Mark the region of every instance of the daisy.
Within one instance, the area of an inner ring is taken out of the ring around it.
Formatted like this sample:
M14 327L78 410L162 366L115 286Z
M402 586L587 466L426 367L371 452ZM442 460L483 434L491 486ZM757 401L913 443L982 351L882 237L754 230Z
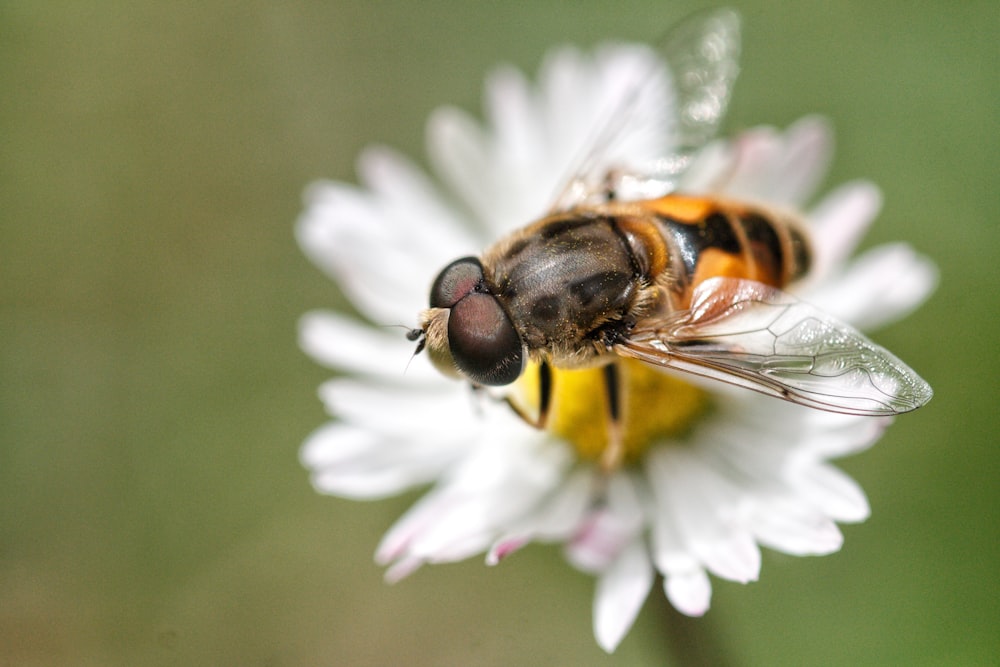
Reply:
M759 577L762 546L796 556L837 552L843 539L836 523L864 521L870 510L862 489L829 461L871 447L891 420L829 413L790 404L718 383L672 375L630 361L625 367L632 408L625 406L627 464L609 473L597 465L604 429L592 398L600 392L593 375L579 370L561 375L547 431L532 429L507 406L438 373L394 325L412 326L437 272L453 258L476 254L493 240L543 214L608 102L621 95L623 73L648 73L652 52L640 46L604 46L590 55L567 47L548 55L534 84L514 68L498 68L486 82L484 123L453 107L436 110L428 125L428 150L433 176L387 147L364 150L358 165L360 186L325 181L310 186L296 232L304 252L333 278L367 322L331 312L309 312L299 324L303 350L339 374L320 387L320 397L333 419L308 437L300 455L318 492L356 499L382 498L423 486L429 490L384 536L374 556L395 582L427 563L454 562L482 553L491 566L533 541L561 543L570 564L597 577L592 619L597 642L609 653L622 641L660 573L666 598L682 613L698 617L710 608L711 576L747 583ZM881 206L877 187L859 180L836 188L805 213L817 253L809 280L794 289L799 297L860 328L878 327L903 316L927 298L937 280L934 266L903 243L879 246L852 260L851 253ZM779 208L804 210L828 165L833 139L825 121L809 116L784 131L760 127L702 149L677 188L691 194L710 192ZM648 161L670 152L669 121L653 136L631 147L630 158ZM513 384L507 397L530 405L531 378ZM657 109L669 108L669 96L648 102Z

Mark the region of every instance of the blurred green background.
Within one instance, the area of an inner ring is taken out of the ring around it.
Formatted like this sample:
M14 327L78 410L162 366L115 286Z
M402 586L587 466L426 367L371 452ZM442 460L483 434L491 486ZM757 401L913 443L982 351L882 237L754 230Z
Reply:
M589 45L610 37L648 40L703 3L658 1L497 3L452 2L126 3L3 2L0 6L0 253L0 665L357 665L660 664L662 618L648 608L615 656L604 656L590 634L591 579L568 569L555 549L534 546L496 569L479 561L427 568L398 586L386 586L371 556L380 535L416 496L363 504L315 495L296 459L301 440L325 419L314 390L328 374L296 349L296 319L309 308L344 306L336 290L299 252L291 235L304 184L320 176L352 181L354 156L370 141L385 142L421 158L425 118L446 101L478 111L482 77L491 65L508 60L533 72L547 48L561 41ZM865 2L743 2L746 56L728 127L789 123L804 113L824 112L838 128L838 152L830 184L860 175L883 187L887 207L865 244L905 239L940 263L943 284L925 308L876 337L919 370L938 392L930 406L899 421L873 451L841 462L870 496L874 516L864 524L844 527L846 547L833 557L803 559L765 553L761 582L746 586L717 581L708 621L729 654L751 665L986 664L1000 656L998 433L998 198L1000 9L995 2Z

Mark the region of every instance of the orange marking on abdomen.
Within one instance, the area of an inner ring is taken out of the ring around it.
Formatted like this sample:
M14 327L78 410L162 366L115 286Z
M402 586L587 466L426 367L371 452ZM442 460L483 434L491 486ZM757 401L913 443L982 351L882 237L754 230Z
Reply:
M680 221L693 223L703 218L718 207L717 203L710 199L699 197L691 197L676 195L668 195L658 199L648 200L640 202L640 206L660 215L667 216Z

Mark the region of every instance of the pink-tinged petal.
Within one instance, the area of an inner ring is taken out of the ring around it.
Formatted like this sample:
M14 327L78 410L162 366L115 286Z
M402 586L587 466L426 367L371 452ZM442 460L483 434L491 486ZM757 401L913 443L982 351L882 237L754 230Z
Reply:
M876 185L866 181L854 181L842 185L829 193L808 215L813 246L814 257L809 279L810 284L821 284L853 253L861 239L882 208L882 195Z
M938 284L938 271L933 263L904 243L893 243L875 247L860 256L821 287L808 292L804 298L824 308L826 312L864 330L871 330L903 318L924 302ZM879 289L872 289L871 285L878 285Z
M835 552L840 549L843 539L841 532L830 518L793 496L782 499L760 503L750 520L755 537L761 544L785 553L798 556L815 555L823 555Z
M304 315L299 322L299 343L301 348L317 361L329 367L340 371L375 376L404 384L423 382L441 384L441 376L422 359L414 360L415 344L405 338L403 329L395 328L380 329L363 324L355 319L327 311L314 311Z
M485 551L496 538L495 524L504 520L493 515L499 500L490 496L475 497L455 493L450 489L445 489L419 516L409 517L409 513L400 521L401 529L397 534L394 526L376 553L379 561L390 562L389 554L402 553L408 558L417 558L424 562L440 563L460 561Z
M710 606L712 588L711 583L704 569L697 568L686 572L666 576L664 580L664 591L669 601L679 612L692 617L699 617L705 614Z
M636 539L629 544L607 570L602 573L598 579L594 602L593 619L595 636L600 647L609 653L614 651L633 624L652 586L653 580L653 571L645 545L641 539Z
M870 506L862 488L850 477L830 464L818 463L796 471L790 478L790 482L802 499L817 507L827 516L836 521L847 523L862 522L870 516Z
M784 133L784 154L774 182L771 188L775 203L801 208L813 194L828 171L833 151L833 142L832 129L826 119L816 116L807 116L795 122Z
M770 127L756 128L743 133L731 143L731 148L725 154L728 162L722 170L716 162L714 182L707 179L706 163L699 158L698 177L684 180L686 184L699 183L710 187L709 191L721 189L723 193L732 198L764 203L777 208L800 208L812 194L828 168L832 152L832 132L827 122L819 117L806 117L792 125L783 134ZM720 156L718 145L709 150Z
M517 522L494 543L487 555L487 564L495 565L503 558L533 541L560 541L566 539L579 530L591 502L593 482L593 475L588 471L580 469L571 474L567 480L561 484L554 494L544 502L534 511Z
M644 512L632 481L625 473L617 473L606 480L607 485L604 504L593 509L588 517L581 522L579 529L566 549L567 559L577 568L587 572L599 572L607 568L641 529L644 519Z
M583 572L595 573L604 570L618 555L631 538L631 534L612 512L604 508L592 512L582 523L575 538L566 545L566 559L575 567Z
M389 584L395 584L412 574L424 564L424 561L418 558L404 558L390 565L384 574L384 581Z
M448 501L442 492L435 490L425 495L400 518L393 525L382 538L375 552L375 561L381 565L387 565L403 559L412 542L419 533L431 526L438 516L446 510Z
M774 127L756 127L741 133L732 143L732 159L722 191L726 196L739 200L757 202L770 200L774 172L780 162L781 154L780 136Z
M388 563L404 557L415 557L427 562L443 562L463 559L484 551L512 526L534 510L558 485L569 461L564 450L529 432L528 427L513 422L503 425L494 420L486 425L479 443L472 443L464 458L446 472L437 487L427 494L396 523L384 537L376 553L379 562Z
M715 194L723 191L731 172L734 149L730 142L725 140L718 140L709 144L698 153L688 169L684 173L678 185L678 191L687 194Z
M529 538L523 537L508 537L495 542L487 553L486 560L486 564L490 566L494 566L511 554L519 550L531 542Z

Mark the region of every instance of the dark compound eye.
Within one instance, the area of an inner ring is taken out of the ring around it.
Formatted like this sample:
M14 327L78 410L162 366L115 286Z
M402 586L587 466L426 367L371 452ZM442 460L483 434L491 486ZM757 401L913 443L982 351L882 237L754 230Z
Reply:
M482 284L484 278L482 266L478 259L474 257L465 257L454 261L442 270L435 280L430 292L430 306L438 308L450 308L465 296L473 291Z
M522 343L513 324L495 297L485 293L470 293L459 300L451 309L448 324L448 335L449 345L455 364L464 375L477 384L495 386L510 384L521 375L524 364L524 351Z

